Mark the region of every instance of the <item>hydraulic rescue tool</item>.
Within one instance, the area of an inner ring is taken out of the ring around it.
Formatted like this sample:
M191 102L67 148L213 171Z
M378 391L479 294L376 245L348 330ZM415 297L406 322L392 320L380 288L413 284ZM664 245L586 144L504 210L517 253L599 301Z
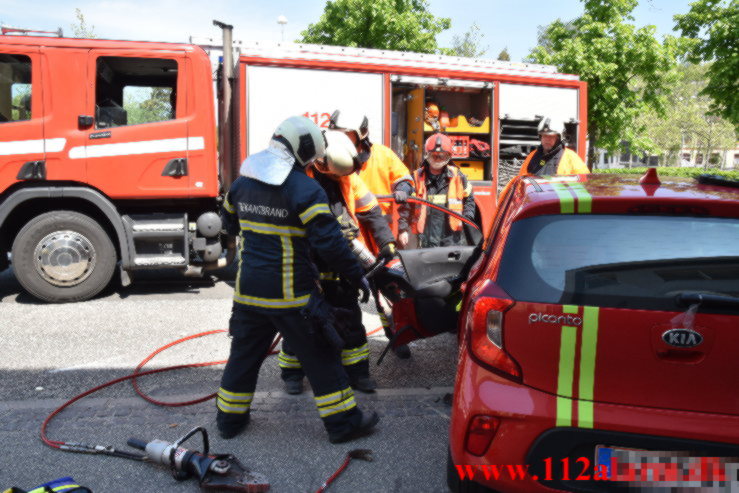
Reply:
M131 437L127 442L129 446L145 451L148 460L170 467L173 477L179 481L195 477L203 489L240 491L252 493L260 493L268 491L270 486L266 477L261 474L248 471L232 454L209 454L209 445L207 431L201 427L196 427L174 443L171 443L157 439L147 442ZM203 452L189 450L181 447L184 442L198 432L202 434L203 446Z
M137 378L158 373L186 368L211 366L225 363L225 361L217 361L177 365L145 371L141 371L144 365L159 353L177 344L204 336L227 332L224 330L212 330L185 337L161 347L148 356L135 370L133 374L114 379L84 392L67 401L51 413L43 422L40 432L40 438L48 446L67 452L106 455L144 462L157 462L169 466L175 479L180 480L196 477L202 489L215 489L258 493L269 491L270 485L263 475L248 471L235 457L229 454L209 454L209 442L206 429L198 426L172 444L159 440L148 442L132 438L128 442L129 446L145 451L145 454L120 450L108 445L91 445L83 443L52 440L47 436L46 430L52 419L72 404L89 395L123 381L132 380L136 391L143 399L158 405L173 407L185 406L207 401L215 397L215 394L184 402L164 402L153 399L142 392L135 384ZM181 444L198 432L202 435L204 452L191 451L181 447ZM272 354L279 341L278 336L265 356Z

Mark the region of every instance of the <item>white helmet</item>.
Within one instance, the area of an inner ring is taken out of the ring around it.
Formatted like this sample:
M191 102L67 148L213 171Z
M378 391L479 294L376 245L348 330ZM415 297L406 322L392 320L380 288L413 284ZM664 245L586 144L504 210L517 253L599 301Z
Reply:
M318 126L309 118L302 116L293 116L283 121L276 129L272 137L272 140L282 143L295 158L298 163L304 167L314 160L325 157L326 143L324 135Z
M320 171L339 176L346 176L357 170L360 164L358 161L358 153L354 145L347 135L340 131L334 130L329 130L324 133L327 142L325 162L324 166L319 166Z
M329 122L329 129L337 129L345 131L355 131L360 141L368 138L369 130L369 125L367 117L364 115L361 121L355 121L348 124L344 121L339 122L340 110L335 110L331 116Z
M538 134L554 134L563 135L564 131L564 124L555 122L555 121L548 117L543 117L538 126Z

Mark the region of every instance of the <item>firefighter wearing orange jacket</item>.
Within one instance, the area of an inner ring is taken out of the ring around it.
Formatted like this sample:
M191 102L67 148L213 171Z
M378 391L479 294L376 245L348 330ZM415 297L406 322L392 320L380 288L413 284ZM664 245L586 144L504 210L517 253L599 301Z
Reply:
M359 229L360 223L371 236L380 249L379 256L389 260L395 255L395 239L375 197L355 172L361 164L358 159L358 154L349 138L341 132L329 130L325 133L327 144L325 159L316 161L315 172L311 169L307 172L321 185L328 197L329 207L339 222L345 237L350 241L356 238L365 241ZM341 353L342 363L349 377L350 384L354 389L364 392L373 392L377 384L370 378L369 365L369 350L365 328L362 323L362 312L357 300L358 290L337 274L330 264L317 259L317 264L320 271L321 286L329 305L345 310L341 325L345 330L343 334L345 346ZM303 389L303 374L301 362L284 343L278 358L286 391L291 394L300 394Z
M418 197L447 208L473 221L476 209L471 184L457 166L450 164L452 144L450 139L445 135L438 133L429 137L424 145L427 156L422 166L414 172L415 192ZM401 208L399 214L399 231L398 242L402 248L408 244L410 229L417 235L420 248L457 245L464 242L461 220L426 206L414 205ZM411 194L414 190L408 190L405 184L400 188Z
M382 144L372 143L369 139L369 126L367 117L365 116L358 127L340 127L338 120L340 112L338 110L332 113L330 127L344 132L351 140L357 150L360 162L363 162L359 171L359 175L372 193L376 195L388 195L393 194L398 202L405 202L408 196L405 191L398 191L398 186L404 183L413 185L413 179L408 169L392 149ZM392 222L392 203L386 202L380 204L383 213L387 215L388 222Z
M589 170L581 158L573 151L565 147L562 140L563 126L553 122L551 118L544 118L540 123L538 129L541 145L527 156L520 169L519 175L535 175L539 176L556 175L589 174Z
M368 118L364 116L358 126L340 126L339 119L340 111L336 110L330 117L330 128L344 132L350 139L355 146L361 165L359 169L359 175L372 193L376 195L393 195L398 204L404 204L414 187L412 176L407 167L390 148L381 144L373 143L369 140L369 127ZM393 206L392 202L382 202L380 206L388 222L392 226L392 217ZM407 345L393 346L393 351L399 358L406 359L410 357L410 351ZM382 309L379 314L386 335L390 336L392 321ZM373 238L367 238L368 247L376 253L379 246L373 243Z

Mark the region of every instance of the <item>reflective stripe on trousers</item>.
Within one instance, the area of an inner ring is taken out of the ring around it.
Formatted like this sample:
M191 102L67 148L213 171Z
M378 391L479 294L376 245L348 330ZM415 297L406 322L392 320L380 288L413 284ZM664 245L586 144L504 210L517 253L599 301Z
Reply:
M349 410L356 407L353 390L349 387L348 387L340 391L329 394L322 395L314 397L321 418L325 418L334 414Z
M223 412L233 414L244 414L249 411L254 393L241 393L231 392L221 387L218 392L217 397L217 408Z

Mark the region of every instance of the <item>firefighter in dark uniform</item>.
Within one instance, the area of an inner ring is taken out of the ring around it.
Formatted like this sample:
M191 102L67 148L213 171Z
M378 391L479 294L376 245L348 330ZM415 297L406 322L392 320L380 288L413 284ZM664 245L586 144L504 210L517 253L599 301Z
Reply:
M295 351L312 386L316 405L332 443L343 442L369 432L379 420L376 412L362 413L358 408L338 351L328 344L306 311L312 306L323 306L317 293L318 271L312 259L313 254L330 263L351 284L369 296L368 284L358 263L329 208L326 194L316 181L306 176L304 167L325 154L325 138L318 127L306 117L291 117L278 126L267 150L248 156L242 165L241 176L232 185L223 206L224 224L228 232L241 237L239 265L229 329L232 338L231 349L217 396L217 426L222 438L232 438L246 428L260 367L277 331Z
M342 131L330 130L325 133L327 141L326 158L315 162L315 171L308 169L308 175L313 176L327 194L329 207L336 217L346 238L351 241L355 239L364 242L359 226L363 226L380 249L379 257L387 261L395 255L395 239L376 199L356 172L363 164L351 140ZM362 312L358 302L357 289L335 269L333 262L326 262L319 259L317 263L320 271L321 284L327 300L331 305L345 310L343 324L346 329L343 335L345 346L341 351L342 363L348 375L352 388L364 392L373 392L376 388L376 382L370 378L369 361L369 349L365 327L362 323ZM303 374L300 361L291 350L290 344L283 343L279 360L286 391L291 394L300 394L303 389Z
M465 176L458 167L450 163L452 146L451 140L445 135L438 133L429 137L425 143L426 157L422 165L414 172L415 190L403 182L399 188L407 191L408 194L414 193L418 197L447 208L470 220L474 220L476 208L471 185ZM401 247L408 245L409 229L417 235L419 248L424 248L464 244L465 240L462 229L462 220L424 205L412 204L414 205L401 207L399 213L399 232L398 241Z

